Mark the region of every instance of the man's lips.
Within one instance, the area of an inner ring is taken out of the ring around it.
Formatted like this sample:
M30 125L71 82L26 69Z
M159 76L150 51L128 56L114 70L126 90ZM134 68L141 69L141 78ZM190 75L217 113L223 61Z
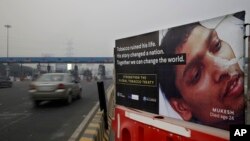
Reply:
M226 89L224 95L223 94L224 99L226 97L236 97L240 95L243 95L244 89L243 79L244 78L240 77L240 75L236 75L232 77L227 83Z

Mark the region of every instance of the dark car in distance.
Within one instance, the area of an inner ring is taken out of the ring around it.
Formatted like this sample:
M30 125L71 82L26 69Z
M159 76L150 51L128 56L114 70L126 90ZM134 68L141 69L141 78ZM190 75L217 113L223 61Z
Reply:
M9 77L4 76L0 76L0 88L7 88L5 87L10 88L11 88L13 84Z

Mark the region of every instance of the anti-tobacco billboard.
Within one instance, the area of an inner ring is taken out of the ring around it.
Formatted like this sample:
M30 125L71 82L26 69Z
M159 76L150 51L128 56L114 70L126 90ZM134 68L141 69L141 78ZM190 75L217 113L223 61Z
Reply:
M207 20L196 22L175 27L121 39L116 40L116 46L114 50L116 75L116 102L117 104L169 117L201 124L223 129L229 130L229 124L243 124L245 120L244 109L244 73L243 69L244 47L244 22L245 12L243 11Z

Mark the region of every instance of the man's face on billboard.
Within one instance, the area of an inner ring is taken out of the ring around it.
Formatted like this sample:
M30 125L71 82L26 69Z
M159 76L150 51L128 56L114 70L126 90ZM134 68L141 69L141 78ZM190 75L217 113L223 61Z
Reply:
M209 29L202 26L198 26L193 29L190 35L187 39L185 43L176 50L176 53L186 53L186 65L180 65L176 66L176 79L175 83L181 94L183 98L183 102L187 105L192 115L205 124L210 124L214 123L216 124L222 120L221 118L211 116L211 112L213 111L213 108L224 110L230 110L234 112L233 115L235 119L237 115L244 113L244 94L243 73L240 68L238 63L226 63L235 58L235 55L230 45L220 39L217 34L215 30Z

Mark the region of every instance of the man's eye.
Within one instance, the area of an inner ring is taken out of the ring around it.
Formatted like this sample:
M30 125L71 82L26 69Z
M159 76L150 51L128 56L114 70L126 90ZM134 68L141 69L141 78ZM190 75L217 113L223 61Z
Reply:
M222 44L221 40L218 40L213 46L212 44L211 51L213 53L214 53L218 52L221 48L221 42Z
M191 73L190 72L190 77L188 83L194 85L194 84L198 83L199 79L200 80L202 72L202 68L200 65L200 67L193 69Z

